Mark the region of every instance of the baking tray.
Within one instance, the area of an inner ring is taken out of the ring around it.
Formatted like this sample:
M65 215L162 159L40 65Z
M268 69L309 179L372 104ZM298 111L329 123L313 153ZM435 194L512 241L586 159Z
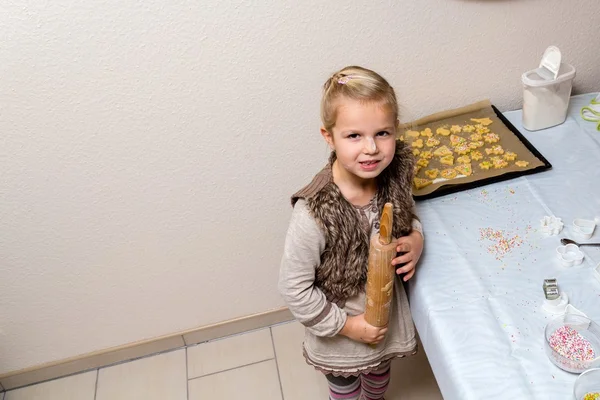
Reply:
M457 184L446 183L434 190L433 192L425 194L413 194L413 198L417 201L425 200L439 197L458 192L488 185L494 183L508 180L527 175L538 173L552 168L551 164L523 135L517 128L511 123L506 118L494 105L490 104L491 107L496 116L508 130L510 130L514 135L534 157L540 161L541 165L523 170L513 171L509 171L496 176L488 177L483 177L470 182L455 183Z

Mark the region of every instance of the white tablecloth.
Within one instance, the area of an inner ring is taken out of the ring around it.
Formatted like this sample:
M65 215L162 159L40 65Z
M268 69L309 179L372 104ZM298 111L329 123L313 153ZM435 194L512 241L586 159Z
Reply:
M580 247L586 257L581 265L570 268L562 267L555 254L561 237L572 237L570 229L573 219L600 217L600 132L595 131L595 124L583 121L578 113L596 94L573 96L570 105L569 116L564 124L543 131L529 132L521 127L521 110L504 114L546 158L554 166L551 170L417 203L418 211L425 229L425 250L410 289L411 308L417 329L436 378L445 399L572 399L573 385L577 375L562 371L551 363L544 352L544 328L552 317L541 309L544 300L542 285L544 278L557 278L560 289L568 293L571 304L600 323L600 283L594 278L593 271L600 261L600 247ZM544 237L540 231L540 220L545 214L562 218L566 228L558 236ZM599 226L590 241L600 242ZM488 232L496 232L496 238L490 238ZM507 247L502 247L501 238L506 239Z

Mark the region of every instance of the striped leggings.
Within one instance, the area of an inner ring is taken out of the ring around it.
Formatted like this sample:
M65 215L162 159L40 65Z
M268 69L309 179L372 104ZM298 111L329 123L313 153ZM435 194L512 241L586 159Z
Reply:
M383 363L378 369L367 374L363 374L358 377L351 376L347 378L343 377L336 377L330 374L326 375L329 386L330 400L377 400L382 399L388 386L390 379L390 367L391 361Z

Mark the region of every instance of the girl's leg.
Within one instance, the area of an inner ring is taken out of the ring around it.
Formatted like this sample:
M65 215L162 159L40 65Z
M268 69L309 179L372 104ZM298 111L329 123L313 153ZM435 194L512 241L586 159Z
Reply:
M326 376L329 386L329 400L358 400L361 393L361 380L357 377L350 377L346 378L342 377L335 377L328 373Z
M363 399L368 400L378 400L383 398L389 384L390 378L390 369L391 361L384 362L378 369L368 374L361 375Z

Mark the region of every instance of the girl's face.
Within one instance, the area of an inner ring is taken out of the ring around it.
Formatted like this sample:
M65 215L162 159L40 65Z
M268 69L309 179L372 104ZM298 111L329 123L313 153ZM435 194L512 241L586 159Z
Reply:
M342 171L349 173L349 179L371 180L377 177L391 162L395 154L396 138L396 127L397 123L392 112L387 105L380 102L363 102L351 99L340 98L337 105L337 117L335 125L330 132L321 127L321 132L325 139L336 153L338 163Z

